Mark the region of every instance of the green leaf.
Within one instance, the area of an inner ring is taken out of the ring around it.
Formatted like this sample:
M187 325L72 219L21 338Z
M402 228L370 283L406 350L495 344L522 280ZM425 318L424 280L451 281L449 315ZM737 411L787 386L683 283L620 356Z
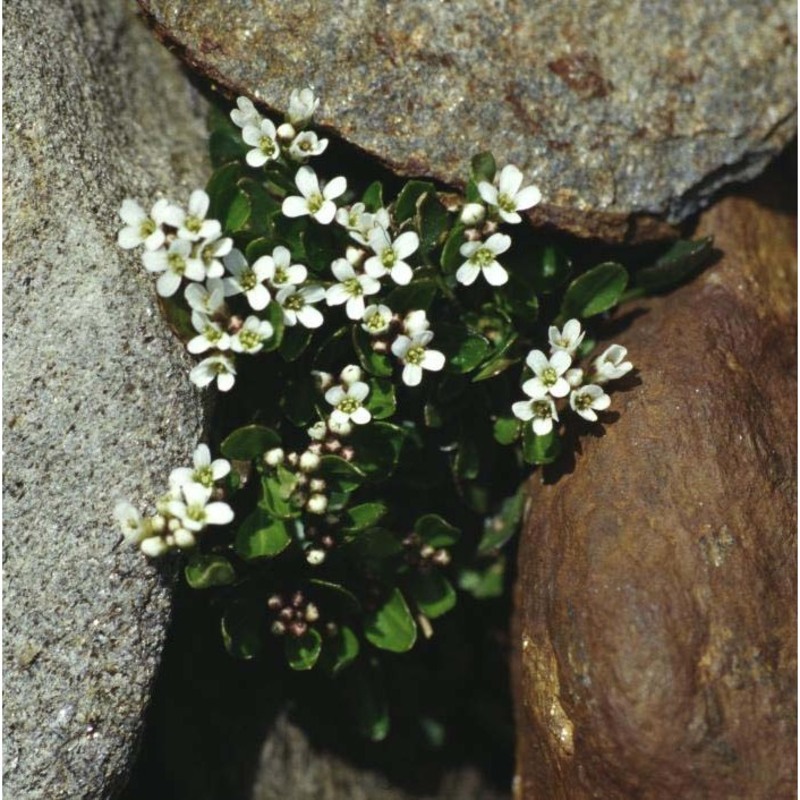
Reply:
M259 654L263 646L263 635L266 623L262 609L253 603L244 601L234 601L226 608L221 621L222 638L226 649L231 656L245 660L250 660Z
M319 474L326 482L329 501L328 509L335 512L345 506L351 493L360 486L364 479L363 473L353 464L337 456L328 455L321 458L320 463Z
M503 445L508 445L514 443L519 438L521 431L521 421L515 417L506 416L500 417L495 421L493 428L493 434L496 441Z
M473 383L493 378L521 361L522 355L515 346L517 342L517 334L515 333L485 362L472 379Z
M435 188L432 183L412 180L407 183L400 192L395 205L394 214L395 221L399 224L411 218L415 215L418 200L424 195L430 192L434 192Z
M505 560L502 556L483 569L474 568L470 569L465 569L460 573L458 582L459 588L480 600L500 597L503 593L504 584Z
M350 534L359 532L375 525L387 512L387 508L385 504L378 502L372 502L359 505L347 509L343 522L345 526L342 530L346 533Z
M480 470L480 454L477 441L467 431L466 435L462 434L456 449L453 465L455 476L460 480L473 480L477 478Z
M317 413L316 406L317 391L313 376L309 373L305 373L287 382L281 393L280 405L283 412L290 421L298 427L307 427L315 418Z
M218 167L231 162L239 162L243 161L250 147L244 143L240 136L235 137L226 132L220 131L213 131L209 137L209 154L212 167Z
M544 245L535 252L531 274L531 283L536 292L552 293L561 287L569 277L572 270L572 264L565 252L555 245Z
M381 649L398 653L405 652L411 649L416 641L417 631L416 623L412 617L405 600L400 590L395 588L386 602L376 611L365 616L364 626L366 638L374 645Z
M376 378L369 381L370 391L364 403L365 407L371 412L374 419L378 420L385 419L392 416L396 409L396 402L394 386L393 382L386 378Z
M460 531L437 514L427 514L417 519L414 525L414 530L420 537L424 543L435 548L446 548L454 546L460 537Z
M281 356L286 362L290 362L294 361L300 357L308 346L312 337L312 332L304 327L297 325L286 328L280 345L278 349Z
M436 338L434 342L434 347L439 344L446 357L446 369L451 372L466 373L478 366L487 356L491 350L491 346L489 342L484 336L470 331L465 326L441 324L435 327Z
M460 253L460 249L464 242L464 233L466 228L462 223L457 223L451 230L446 239L440 258L440 264L444 273L449 274L455 273L460 266L464 263L465 259Z
M359 641L352 629L346 626L340 626L337 634L326 642L323 651L323 657L327 670L331 676L335 676L356 659L360 649Z
M654 265L638 271L635 275L636 284L648 292L655 292L662 291L677 285L702 267L713 252L713 236L694 241L680 240L674 243L668 251L658 259Z
M406 588L416 604L425 615L432 619L439 617L451 610L456 605L456 592L448 580L438 572L434 571L412 573L408 575Z
M240 191L237 183L242 175L242 166L238 163L230 163L221 167L214 172L206 185L206 191L209 196L210 203L207 215L210 219L224 220L231 205Z
M310 628L300 637L286 635L284 640L285 652L288 664L293 670L303 671L312 669L318 660L322 646L322 640L320 635L315 629Z
M423 196L417 204L416 225L420 240L420 252L424 257L440 245L449 227L449 214L434 191Z
M429 278L415 278L409 285L395 287L386 298L386 305L395 312L403 314L415 310L429 310L438 290L436 282Z
M237 532L234 546L236 553L246 560L274 557L284 551L291 541L291 530L285 521L273 519L258 507L244 521Z
M238 181L239 188L249 197L251 208L251 213L249 221L249 229L256 234L267 234L273 231L272 221L281 211L281 205L267 190L262 184L251 178L243 178ZM275 242L271 242L268 250L259 253L257 257L261 255L271 255ZM249 263L255 260L250 254L248 246L247 254Z
M527 463L535 465L542 465L554 462L561 453L561 440L556 431L552 430L548 435L540 436L534 433L531 425L525 425L523 433L523 457Z
M196 589L203 589L235 583L236 577L235 570L231 564L225 557L217 555L206 555L198 553L193 553L185 567L185 577L190 587Z
M387 571L391 572L394 568L389 562L403 551L402 545L395 535L383 528L370 528L351 540L349 546L357 561L361 562L371 571L376 572Z
M406 432L398 426L383 422L372 422L367 425L354 429L351 435L350 439L355 451L354 462L362 473L371 481L376 482L385 480L393 473L399 460L402 449L407 437Z
M363 658L344 676L345 684L344 690L348 700L346 707L353 710L358 730L364 736L374 742L379 742L385 739L390 729L390 721L382 673L377 663L363 663Z
M293 519L300 515L300 509L293 505L285 495L284 488L281 483L277 478L270 476L264 476L262 479L262 495L258 505L265 510L269 515L280 520Z
M228 459L243 460L259 459L268 450L280 446L281 442L280 436L273 429L260 425L249 425L235 430L223 441L220 448L222 455Z
M385 377L393 374L393 367L387 355L375 351L372 346L373 338L357 324L352 327L353 345L360 364L364 370L373 375Z
M382 185L379 181L375 181L366 189L362 197L362 201L367 212L374 213L383 207L383 189Z
M616 305L625 290L628 280L628 273L620 264L608 262L597 266L575 279L568 287L562 303L560 315L565 320L573 317L584 318L604 312Z
M237 189L228 206L224 217L221 221L223 230L227 233L234 233L243 229L249 220L252 210L250 199L246 193L240 189Z
M471 161L472 172L472 176L475 182L485 181L490 183L493 182L497 169L495 158L491 152L485 151L474 156Z
M172 297L168 298L157 296L157 300L160 310L172 332L183 342L186 343L196 336L197 332L191 322L191 312L186 306L185 301L177 295L173 295Z
M309 584L314 587L317 592L321 592L327 595L324 601L325 608L329 608L333 604L337 609L341 608L347 613L360 614L361 610L361 605L357 597L350 591L340 584L329 581L318 579L310 579Z
M278 349L282 342L285 331L285 326L282 308L277 302L271 301L268 305L260 317L269 321L273 328L273 335L265 343L261 352L266 353Z
M502 547L506 542L514 536L519 527L525 505L526 495L525 490L522 486L517 493L503 501L498 513L485 519L484 524L484 532L477 549L478 555L484 555Z

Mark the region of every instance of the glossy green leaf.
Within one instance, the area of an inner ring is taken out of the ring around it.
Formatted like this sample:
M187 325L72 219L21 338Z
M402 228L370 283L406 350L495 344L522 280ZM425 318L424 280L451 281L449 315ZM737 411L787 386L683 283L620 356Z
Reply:
M496 441L503 445L511 444L519 439L521 432L521 421L515 417L508 416L504 417L499 417L495 422L493 428L493 434Z
M391 727L382 673L377 662L365 662L361 659L340 679L346 681L344 689L347 700L346 707L352 709L359 732L364 736L374 742L384 741Z
M237 182L242 176L242 166L238 163L229 163L219 168L213 173L206 186L206 191L209 196L209 206L207 217L211 219L224 220L232 203L240 191Z
M396 401L394 383L390 380L386 378L374 378L369 381L370 391L364 403L365 407L371 412L374 419L379 420L385 419L392 416L395 412L396 408Z
M349 495L360 486L364 479L363 473L353 464L337 456L328 455L322 457L320 463L319 474L326 482L329 501L328 507L332 512L341 509L348 501Z
M491 152L485 151L476 155L471 159L472 175L473 179L477 182L485 181L491 183L493 182L497 169L495 158Z
M366 189L362 197L362 201L367 212L374 213L383 207L383 189L382 185L379 181L375 181Z
M328 673L333 676L337 675L357 658L360 650L359 640L351 628L341 625L335 636L325 642L323 650L323 657L320 662L324 660Z
M315 629L309 628L300 638L289 635L284 636L284 644L287 661L291 668L298 671L312 670L318 659L322 648L322 640L320 635Z
M580 319L590 317L608 310L616 305L625 290L628 280L628 273L620 264L608 262L597 266L572 281L565 294L561 308L561 318L567 319L576 317Z
M415 278L409 285L395 287L387 296L386 304L392 311L402 314L415 310L428 310L437 294L438 287L435 281L429 278Z
M540 436L534 433L531 425L525 425L523 432L523 456L526 462L533 465L542 465L554 462L561 453L561 440L555 429L546 435Z
M371 481L382 481L389 477L397 466L407 435L403 429L389 423L381 422L373 422L355 429L350 436L355 452L354 462L362 473Z
M249 660L258 656L263 647L263 638L266 632L266 620L262 609L253 603L245 601L234 601L226 609L222 617L221 626L223 642L228 653L233 657L245 660Z
M435 188L432 183L427 182L412 180L405 185L398 196L395 206L394 213L394 217L398 224L414 217L419 199L429 192L434 192Z
M464 233L466 229L462 223L456 223L446 238L440 258L440 264L445 274L453 274L465 262L465 257L461 255L460 249L464 242Z
M505 558L499 558L483 568L477 568L465 569L460 573L458 582L459 588L480 600L500 597L504 593Z
M218 167L231 162L239 162L243 161L247 153L251 148L242 141L241 136L235 137L224 131L213 131L209 137L209 154L212 167Z
M391 560L403 551L402 544L393 533L383 528L369 528L350 541L349 547L356 560L364 564L371 571L376 572L384 568L389 569Z
M441 324L435 327L435 337L433 347L439 346L447 358L445 369L452 372L465 373L474 369L487 357L491 350L491 345L485 337L470 331L465 326Z
M273 334L265 343L261 352L266 353L271 352L279 348L282 342L285 330L285 326L282 308L277 302L271 301L263 312L261 312L260 317L269 321L273 329Z
M342 521L344 524L343 532L351 534L359 532L375 525L378 521L384 517L387 512L387 508L385 504L378 502L370 502L348 508Z
M312 332L304 327L299 325L286 328L280 345L278 349L280 354L285 361L290 362L294 361L300 357L309 345L312 337Z
M417 627L404 598L399 589L394 589L389 597L378 610L365 616L364 625L365 636L372 644L381 649L398 653L405 652L411 649L416 641Z
M291 529L285 521L273 519L261 509L257 508L245 519L237 532L234 546L237 554L246 560L274 557L284 551L291 541Z
M414 525L414 530L420 537L424 543L436 548L446 548L454 546L460 537L460 531L437 514L427 514L417 519Z
M456 593L450 582L436 570L408 574L406 585L407 591L418 607L425 615L432 619L439 617L451 610L456 604Z
M239 188L249 197L251 212L248 224L249 230L256 234L264 234L271 233L273 229L272 220L281 213L281 205L267 190L261 183L250 178L243 178L238 181ZM257 255L270 255L276 243L270 242L270 247L265 252L261 252ZM251 264L255 259L251 257L248 247L248 260Z
M281 483L276 477L270 476L264 476L262 479L262 492L259 506L263 509L271 516L280 520L286 520L295 518L300 515L300 511L285 495L285 490Z
M185 567L185 575L188 585L195 589L204 589L219 586L228 585L235 582L236 577L235 571L228 559L220 555L207 555L194 552Z
M338 609L342 609L349 614L357 614L361 612L361 605L357 597L349 590L340 584L320 579L311 579L308 584L313 587L316 593L321 593L325 595L323 603L327 609L333 606Z
M677 240L665 254L660 257L653 266L639 270L635 275L635 284L648 292L654 292L666 290L680 283L702 267L713 253L713 236L694 241Z
M485 362L472 379L473 382L479 382L495 377L522 360L522 355L517 344L517 334L512 334L508 340Z
M484 520L484 532L478 547L478 554L483 555L500 548L515 535L519 527L525 505L526 493L523 487L517 493L504 500L498 512Z
M372 375L384 377L393 374L393 367L388 355L376 352L372 347L373 338L357 324L352 327L353 345L361 367Z
M533 288L538 292L551 293L559 289L569 278L572 271L572 263L564 251L555 245L546 245L537 249L534 255L530 277Z
M434 191L423 196L417 204L416 221L416 226L420 239L420 252L424 256L437 248L442 242L449 228L449 214Z
M166 321L168 326L181 342L186 343L196 336L197 332L191 322L191 312L186 306L185 302L180 299L176 294L169 298L157 297L158 304L162 314Z
M222 220L223 231L229 234L237 232L243 229L248 222L252 211L251 201L247 194L241 189L237 189L236 193L234 194Z
M267 450L280 446L281 442L280 436L273 429L260 425L249 425L234 430L222 443L220 447L221 453L228 459L243 460L260 459Z

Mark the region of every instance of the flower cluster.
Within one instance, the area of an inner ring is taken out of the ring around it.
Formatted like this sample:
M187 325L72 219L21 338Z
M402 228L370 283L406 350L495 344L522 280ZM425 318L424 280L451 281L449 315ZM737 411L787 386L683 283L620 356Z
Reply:
M199 536L209 525L220 526L227 525L233 521L234 513L228 503L214 498L220 495L220 490L215 488L215 484L230 473L230 463L224 459L211 460L209 448L204 444L199 444L193 455L193 467L175 468L169 476L169 490L156 501L156 513L144 518L136 508L127 502L119 502L115 508L115 517L126 540L137 545L144 554L153 557L159 557L174 549L187 550L195 548Z
M632 364L624 360L628 351L619 345L612 345L594 361L588 373L579 368L572 367L573 359L585 335L578 319L569 319L560 331L555 325L549 327L550 356L537 349L530 351L525 362L533 376L522 382L522 390L531 399L515 402L512 407L513 415L524 422L531 422L533 431L538 436L548 436L559 419L555 401L569 395L569 407L587 421L597 421L597 412L609 409L610 397L603 391L602 384L625 375L633 368Z

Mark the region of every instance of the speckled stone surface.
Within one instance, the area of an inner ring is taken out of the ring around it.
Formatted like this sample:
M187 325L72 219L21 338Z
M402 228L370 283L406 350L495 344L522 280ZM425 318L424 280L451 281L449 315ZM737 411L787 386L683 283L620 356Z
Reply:
M9 800L80 800L111 797L124 780L136 742L169 616L170 582L120 541L111 517L114 501L124 496L143 506L162 491L170 468L189 459L202 423L200 397L186 379L187 360L159 317L152 283L134 256L116 248L117 208L126 194L149 204L159 189L176 190L173 199L183 201L206 175L203 109L178 66L137 19L135 4L114 0L21 0L4 8L4 311L4 753L4 790Z
M698 210L721 185L755 176L796 132L796 9L793 1L757 2L742 0L583 0L578 3L508 0L450 2L366 0L140 0L160 36L177 44L183 58L232 92L245 92L273 109L284 110L290 88L310 82L323 97L316 120L405 175L430 175L456 185L465 175L471 155L486 148L521 167L543 190L545 200L531 219L585 236L627 241L665 235L666 229L647 215L676 223Z

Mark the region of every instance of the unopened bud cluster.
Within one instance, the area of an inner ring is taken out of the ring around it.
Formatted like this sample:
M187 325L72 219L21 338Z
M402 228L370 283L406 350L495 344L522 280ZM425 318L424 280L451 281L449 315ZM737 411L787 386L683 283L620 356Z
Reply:
M328 502L326 481L317 475L321 463L320 446L314 442L302 453L286 452L280 447L270 449L262 456L266 470L277 474L286 494L286 498L295 508L304 509L312 515L322 515L327 511Z
M317 605L307 599L303 592L296 591L289 595L277 593L270 596L267 601L267 608L270 614L271 622L269 626L270 632L276 636L286 635L298 638L306 634L310 627L319 621L320 613Z
M403 539L404 559L409 566L423 573L438 567L445 567L451 563L451 556L447 548L437 548L425 543L417 533L411 533Z

